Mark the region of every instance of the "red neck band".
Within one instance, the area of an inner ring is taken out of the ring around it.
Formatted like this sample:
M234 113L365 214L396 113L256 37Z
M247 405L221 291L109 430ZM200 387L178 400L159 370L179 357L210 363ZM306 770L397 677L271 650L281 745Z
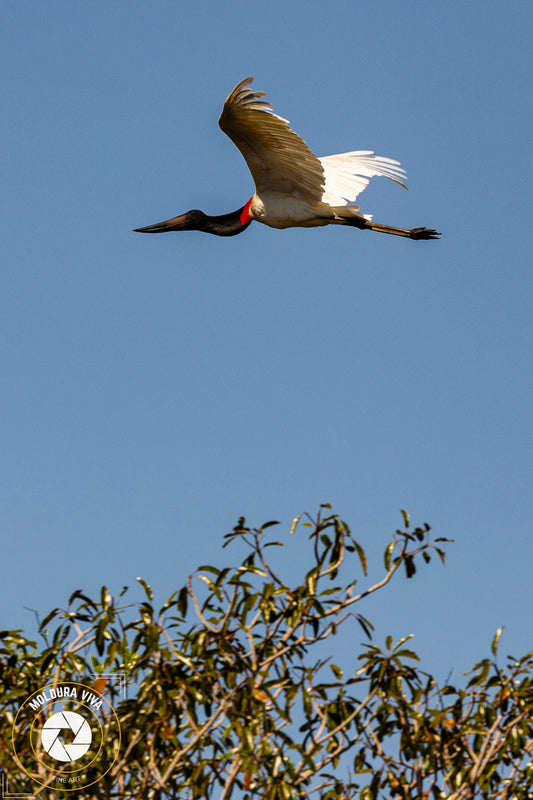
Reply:
M243 226L249 224L252 220L252 219L249 211L252 199L251 197L244 206L242 211L240 215L240 221Z

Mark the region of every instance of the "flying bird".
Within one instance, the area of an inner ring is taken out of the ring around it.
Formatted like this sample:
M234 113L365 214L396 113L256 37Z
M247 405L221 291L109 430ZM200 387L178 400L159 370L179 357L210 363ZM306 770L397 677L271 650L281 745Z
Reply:
M253 91L250 86L254 78L248 77L240 82L226 99L219 121L220 127L240 150L251 172L256 188L255 194L238 210L224 215L210 216L196 209L156 224L136 229L135 232L154 233L183 230L198 230L221 236L232 236L243 232L254 220L278 229L293 227L314 227L332 224L345 225L420 240L437 239L441 233L424 227L409 229L374 223L370 214L363 214L354 202L374 176L383 176L405 188L406 174L398 161L374 155L373 151L355 151L319 158L315 156L303 139L289 127L289 122L274 113L271 104L263 100L265 93Z

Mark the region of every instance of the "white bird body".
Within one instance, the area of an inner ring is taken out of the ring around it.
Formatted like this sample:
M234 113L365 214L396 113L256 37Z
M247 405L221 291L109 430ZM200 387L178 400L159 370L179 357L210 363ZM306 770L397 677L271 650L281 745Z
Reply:
M326 204L321 202L312 204L303 199L278 192L264 191L260 196L257 192L251 199L249 210L250 218L274 228L281 229L291 227L314 227L326 225L335 221L332 209Z
M252 78L247 78L238 84L225 101L219 124L240 150L247 163L255 183L256 192L243 207L229 214L213 217L195 210L158 224L135 230L154 233L172 230L197 229L225 236L239 234L254 220L278 229L293 227L316 227L332 224L347 225L417 239L437 238L440 234L433 230L424 228L406 229L372 223L372 215L362 213L354 202L375 175L385 177L405 187L406 174L398 161L376 155L371 151L355 151L319 158L315 156L303 139L290 128L288 121L273 113L270 103L263 100L265 93L251 91Z

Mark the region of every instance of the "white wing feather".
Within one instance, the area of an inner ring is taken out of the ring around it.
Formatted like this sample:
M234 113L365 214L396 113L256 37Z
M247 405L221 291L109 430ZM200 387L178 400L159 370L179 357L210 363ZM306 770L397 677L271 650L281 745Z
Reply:
M319 159L324 170L325 176L325 186L322 201L332 206L340 206L355 202L356 198L367 186L371 177L378 176L383 176L397 183L405 188L406 173L401 167L399 162L385 157L375 156L372 151L351 151L351 152L323 157Z

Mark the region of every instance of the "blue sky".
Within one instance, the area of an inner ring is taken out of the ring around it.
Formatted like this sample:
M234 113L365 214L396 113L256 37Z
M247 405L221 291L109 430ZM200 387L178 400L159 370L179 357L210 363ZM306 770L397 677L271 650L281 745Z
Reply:
M0 628L33 627L32 607L43 615L77 588L95 593L103 583L116 592L142 574L163 601L199 563L224 564L232 554L220 545L241 514L253 525L278 518L284 536L293 517L328 501L347 522L370 556L371 576L382 577L382 553L405 507L416 523L429 522L435 535L454 538L445 569L435 563L408 582L403 579L360 609L376 624L376 642L412 633L424 667L443 678L453 668L457 677L487 652L496 628L507 625L500 650L518 655L531 649L532 339L530 84L533 7L527 2L427 3L227 3L131 2L41 5L3 0L0 57L3 75L1 233L1 520L4 558ZM254 188L243 158L216 124L225 96L247 74L319 156L363 148L401 160L409 175L409 192L377 178L360 198L362 210L387 225L435 227L444 234L439 242L418 242L341 228L276 231L254 223L243 235L225 240L197 232L146 237L130 231L196 207L213 214L234 211L250 197ZM305 534L287 550L287 576L302 572ZM362 635L356 625L338 646L355 653Z

